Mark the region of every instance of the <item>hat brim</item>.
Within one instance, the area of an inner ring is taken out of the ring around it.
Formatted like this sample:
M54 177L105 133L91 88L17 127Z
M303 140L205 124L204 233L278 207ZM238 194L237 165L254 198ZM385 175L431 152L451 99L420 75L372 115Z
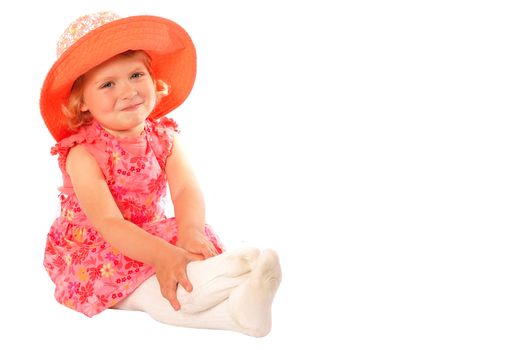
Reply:
M160 79L167 83L169 93L161 99L150 115L149 118L158 118L168 113L180 105L187 97L192 89L196 75L196 52L190 37L184 29L174 22L164 18L153 16L134 16L112 21L86 34L66 50L52 66L46 77L41 91L40 102L41 113L47 127L55 140L59 141L73 133L67 126L67 119L62 110L62 104L66 106L74 81L80 76L101 63L116 55L129 50L144 50L152 58L152 70L156 79Z

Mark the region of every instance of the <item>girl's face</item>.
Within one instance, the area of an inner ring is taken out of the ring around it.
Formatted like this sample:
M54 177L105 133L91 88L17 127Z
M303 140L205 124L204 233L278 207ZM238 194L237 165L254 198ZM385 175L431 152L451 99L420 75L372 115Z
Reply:
M129 56L117 56L110 59L86 73L83 91L83 102L81 106L81 112L90 112L94 119L98 121L107 131L116 136L139 136L144 128L144 122L156 105L156 91L155 84L145 64L141 53Z

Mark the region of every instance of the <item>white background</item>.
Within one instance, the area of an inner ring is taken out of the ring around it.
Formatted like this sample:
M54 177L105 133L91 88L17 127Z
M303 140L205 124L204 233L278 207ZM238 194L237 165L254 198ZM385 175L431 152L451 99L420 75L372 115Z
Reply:
M175 349L208 347L218 349L295 349L301 348L338 349L510 349L514 347L513 228L514 191L513 172L514 13L505 1L279 1L160 1L14 1L2 7L0 24L1 46L1 219L2 223L0 308L2 349L36 348L47 349ZM56 159L48 154L53 142L39 115L39 89L54 59L54 46L65 27L79 15L107 9L126 15L153 14L171 18L189 30L198 50L198 78L190 98L172 114L179 124L206 198L208 220L230 248L242 244L276 248L281 257L284 278L274 303L274 328L266 338L256 339L230 332L187 329L161 325L142 313L109 310L91 319L60 306L53 298L53 287L42 265L46 233L58 210L57 190L60 180Z

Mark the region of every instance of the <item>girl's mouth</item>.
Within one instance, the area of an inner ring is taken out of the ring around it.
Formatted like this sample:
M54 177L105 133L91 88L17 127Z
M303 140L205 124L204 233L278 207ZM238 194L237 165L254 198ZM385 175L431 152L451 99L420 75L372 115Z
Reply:
M122 109L122 111L133 111L137 109L139 109L137 108L143 104L141 101L140 103L132 104Z

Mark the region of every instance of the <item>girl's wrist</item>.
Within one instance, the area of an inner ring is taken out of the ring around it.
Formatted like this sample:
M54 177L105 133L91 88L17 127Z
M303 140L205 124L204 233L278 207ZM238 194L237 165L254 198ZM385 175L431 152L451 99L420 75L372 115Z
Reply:
M168 259L176 253L177 247L173 245L163 241L164 244L160 244L160 245L156 247L155 253L152 260L153 261L149 264L154 267L160 264Z
M204 227L193 226L190 226L186 227L182 227L184 228L179 227L178 232L178 236L181 237L193 236L197 234L199 234L203 235L204 231Z

